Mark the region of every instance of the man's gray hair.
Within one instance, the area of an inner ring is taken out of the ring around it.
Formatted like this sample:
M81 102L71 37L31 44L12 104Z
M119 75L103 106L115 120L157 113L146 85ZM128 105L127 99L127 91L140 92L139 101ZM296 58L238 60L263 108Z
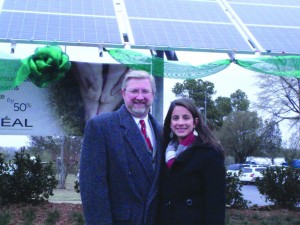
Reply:
M127 86L128 81L131 79L149 79L150 81L153 93L157 92L156 91L156 87L155 80L153 76L147 72L142 70L130 70L125 76L122 85L122 90L125 90Z

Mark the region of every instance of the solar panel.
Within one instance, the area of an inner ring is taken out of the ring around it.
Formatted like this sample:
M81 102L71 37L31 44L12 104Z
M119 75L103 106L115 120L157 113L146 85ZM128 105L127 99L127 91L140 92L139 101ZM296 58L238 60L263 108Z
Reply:
M266 0L262 1L250 0L242 1L230 0L229 4L242 21L242 22L253 35L260 44L264 51L275 53L282 53L280 52L299 54L300 52L300 45L299 41L300 33L300 1L296 0L286 1L288 0Z
M169 48L182 48L205 49L220 50L227 49L231 50L236 49L242 51L251 51L251 47L247 43L238 31L225 12L216 1L191 1L169 0L162 1L158 0L151 1L145 0L136 1L134 0L125 0L125 4L131 27L134 39L135 45L146 46L161 46Z
M230 24L221 25L219 24L209 24L181 22L144 20L130 19L131 25L134 32L135 41L135 45L154 46L161 46L171 48L183 48L206 49L217 50L228 49L232 50L234 49L243 51L244 50L250 50L249 46L246 43L240 36L240 35L234 26Z
M163 0L165 1L157 0L151 0L153 1L145 0L136 1L134 0L125 0L125 4L128 16L133 17L156 19L163 20L168 19L172 20L202 21L206 22L210 21L213 22L230 23L229 19L221 8L216 1L192 1L184 0L186 1L178 0Z
M94 15L111 16L115 16L114 6L112 1L98 0L4 0L3 9L4 11L8 10L19 11L23 11L45 13L68 13L75 14Z
M104 47L123 46L124 42L128 42L134 48L149 48L181 50L218 51L236 51L249 53L254 51L250 44L254 43L264 51L269 50L273 52L300 53L297 37L299 37L300 23L300 0L225 0L221 1L213 0L124 0L120 1L112 0L4 0L0 13L0 42L25 42L33 43L37 42L58 43L73 45L103 45ZM234 15L241 19L241 25ZM244 31L245 26L250 34Z
M251 24L277 26L300 26L300 6L295 8L281 6L263 5L256 5L236 4L231 4L231 6L238 16L239 16L243 23L247 24Z
M300 1L298 0L243 0L245 1L237 0L227 0L228 3L234 3L247 4L251 3L263 5L267 4L272 5L278 5L295 6L300 6Z
M300 34L300 29L284 28L269 27L265 27L249 26L249 30L253 33L256 38L264 48L267 51L271 53L283 53L281 52L288 53L299 54L300 52L300 44L299 40Z
M117 19L115 13L114 6L112 1L98 0L69 0L65 1L59 0L5 0L0 15L0 39L9 40L47 41L51 42L90 43L123 44L119 32Z

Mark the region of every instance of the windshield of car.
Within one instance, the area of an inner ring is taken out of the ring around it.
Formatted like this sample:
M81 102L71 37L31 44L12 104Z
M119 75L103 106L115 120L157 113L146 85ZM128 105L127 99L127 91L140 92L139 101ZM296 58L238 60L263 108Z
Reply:
M242 172L245 173L252 173L252 168L243 168Z
M260 172L264 171L266 168L255 168L255 171Z
M228 166L228 170L239 170L240 169L240 165L238 164L233 164Z

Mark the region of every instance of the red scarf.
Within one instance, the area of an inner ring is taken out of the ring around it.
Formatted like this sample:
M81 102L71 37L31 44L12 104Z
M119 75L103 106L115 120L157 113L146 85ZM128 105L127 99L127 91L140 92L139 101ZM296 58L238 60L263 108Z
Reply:
M177 157L185 150L194 142L196 138L192 131L191 133L178 143L178 140L170 142L166 150L166 156L165 154L166 161L168 168L172 168L171 167Z

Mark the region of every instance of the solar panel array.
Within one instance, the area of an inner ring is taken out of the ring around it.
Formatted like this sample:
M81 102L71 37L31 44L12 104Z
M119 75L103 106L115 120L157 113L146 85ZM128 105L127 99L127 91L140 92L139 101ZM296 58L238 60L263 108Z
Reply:
M300 1L296 0L225 0L221 1L213 0L109 0L4 0L3 6L0 2L0 42L59 43L70 45L85 45L122 46L126 42L134 48L177 50L222 51L254 52L255 48L264 51L275 53L282 52L300 54L300 43L298 39L300 35L300 6Z
M105 0L17 0L5 0L0 15L0 38L12 40L29 40L36 41L59 42L92 43L122 44L121 37L119 33L118 25L115 13L113 2Z
M300 1L296 0L247 0L242 2L238 0L229 0L229 4L239 17L247 28L261 45L265 51L272 52L282 52L300 54L300 44L299 40L300 34Z
M138 2L134 0L126 0L126 8L132 29L134 40L136 45L147 46L158 46L178 48L185 48L208 49L220 50L224 49L251 50L250 46L246 42L220 6L216 1L193 1L171 0L166 0L162 1L158 0L139 0Z

